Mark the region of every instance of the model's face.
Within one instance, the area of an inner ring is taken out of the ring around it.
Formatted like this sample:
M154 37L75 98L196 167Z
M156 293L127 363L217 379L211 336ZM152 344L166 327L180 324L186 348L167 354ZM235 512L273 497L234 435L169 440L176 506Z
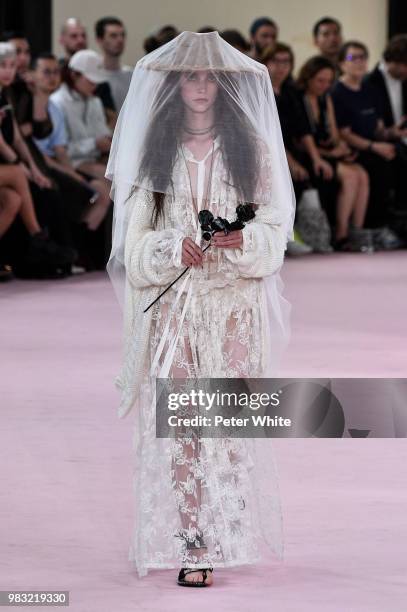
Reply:
M15 55L7 58L0 62L0 86L5 87L9 86L14 80L16 72L16 60Z
M342 71L346 76L350 76L354 78L362 78L366 74L367 70L367 62L368 58L366 53L364 50L357 47L349 47L347 50L345 60L341 62L340 67Z
M316 96L320 96L326 93L330 88L334 80L334 74L332 70L328 68L324 68L315 74L308 82L307 89L308 93Z
M115 57L119 56L123 53L125 44L126 34L124 27L119 25L111 25L106 25L103 38L99 38L98 42L100 46L107 54Z
M274 46L277 40L278 35L278 31L274 26L270 25L262 25L256 32L252 40L256 49L257 53L261 53L265 48Z
M39 90L50 94L58 88L60 83L60 68L58 62L52 59L38 59L34 73L35 85Z
M402 63L398 62L387 62L387 67L391 76L396 79L403 81L407 79L407 64Z
M342 44L342 38L340 30L336 24L332 23L333 24L324 24L319 26L317 35L315 38L315 43L323 55L334 55L338 53Z
M281 83L288 77L292 69L292 66L290 54L285 52L277 53L273 58L267 62L267 67L272 80L272 81L276 82Z
M191 111L198 113L204 113L213 106L218 92L218 84L215 76L211 71L203 70L187 73L182 75L180 81L181 96L184 103Z

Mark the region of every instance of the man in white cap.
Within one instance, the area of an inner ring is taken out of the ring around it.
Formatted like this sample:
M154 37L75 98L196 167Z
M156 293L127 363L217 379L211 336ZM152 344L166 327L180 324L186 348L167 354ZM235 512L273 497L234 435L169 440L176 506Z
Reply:
M110 148L111 132L106 123L104 112L101 102L94 94L97 84L106 80L102 65L103 61L100 55L92 50L87 49L79 51L72 56L68 63L69 71L67 80L51 97L52 101L59 106L64 113L67 125L69 145L68 152L75 167L85 160L96 160L104 153L108 153Z
M97 84L107 81L103 68L103 58L93 50L85 49L75 53L69 60L66 80L50 98L60 109L64 114L68 138L67 152L74 168L88 179L98 179L104 186L102 190L98 188L99 196L93 208L95 218L89 223L90 229L95 229L103 219L110 205L109 190L109 182L104 178L106 162L106 157L110 150L112 133L106 122L105 114L100 99L94 95Z

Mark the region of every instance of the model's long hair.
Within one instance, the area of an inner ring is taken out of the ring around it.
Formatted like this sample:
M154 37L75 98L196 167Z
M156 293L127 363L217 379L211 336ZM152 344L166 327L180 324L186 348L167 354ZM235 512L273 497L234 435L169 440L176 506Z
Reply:
M145 138L143 155L141 160L137 183L154 176L154 185L157 191L153 191L154 199L153 224L155 225L163 210L165 194L172 183L172 175L186 107L181 99L179 81L182 73L171 71L166 77L154 101L155 113ZM231 184L235 187L242 202L253 202L258 176L259 163L257 142L253 129L235 101L224 89L238 91L238 84L231 76L217 72L216 74L219 85L214 105L216 130L221 137L221 145L224 161ZM134 193L137 186L133 186L130 196Z

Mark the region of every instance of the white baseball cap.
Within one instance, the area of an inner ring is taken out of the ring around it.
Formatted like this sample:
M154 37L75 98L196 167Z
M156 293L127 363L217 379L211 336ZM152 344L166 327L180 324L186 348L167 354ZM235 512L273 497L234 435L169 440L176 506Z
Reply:
M94 83L98 84L107 80L107 76L103 67L103 57L94 51L89 49L84 49L73 54L68 63L69 68L81 73L88 79Z

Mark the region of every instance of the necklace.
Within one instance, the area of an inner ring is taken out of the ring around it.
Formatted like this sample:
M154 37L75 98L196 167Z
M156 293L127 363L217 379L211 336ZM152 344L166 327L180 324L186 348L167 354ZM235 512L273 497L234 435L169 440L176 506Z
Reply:
M188 127L184 125L183 128L186 132L192 135L203 135L208 133L214 128L215 124L211 126L206 128L196 129Z

